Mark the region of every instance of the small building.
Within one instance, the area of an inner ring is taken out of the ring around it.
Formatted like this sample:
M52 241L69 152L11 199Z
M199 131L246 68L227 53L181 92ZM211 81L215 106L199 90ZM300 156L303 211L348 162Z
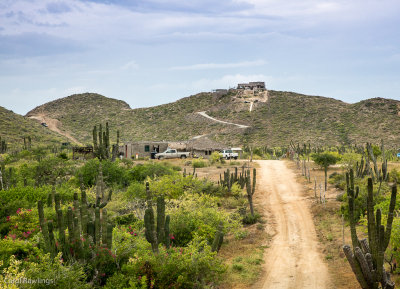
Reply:
M248 83L244 83L238 84L237 89L254 90L261 90L266 88L265 83L266 82L250 82Z
M119 147L119 154L124 158L129 158L129 159L138 157L139 158L151 157L151 154L155 152L157 153L165 151L168 147L169 146L168 142L162 141L140 141L138 142L128 142L123 145Z
M212 140L207 137L203 137L194 139L188 141L187 146L187 151L191 152L191 155L199 157L208 158L212 153L216 151L218 152L221 150L225 149L227 146L224 145Z

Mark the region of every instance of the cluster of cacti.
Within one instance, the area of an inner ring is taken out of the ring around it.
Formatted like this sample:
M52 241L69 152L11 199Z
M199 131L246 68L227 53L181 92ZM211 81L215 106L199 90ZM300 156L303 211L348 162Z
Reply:
M158 253L158 245L162 243L168 248L170 247L170 242L169 227L170 219L169 215L165 216L165 200L163 196L159 196L157 199L157 212L156 221L155 218L154 213L152 205L152 196L149 187L149 183L146 183L147 204L147 208L144 216L145 234L146 240L152 245L152 249L154 253Z
M74 192L74 197L73 208L69 207L65 216L61 210L60 195L53 190L48 196L47 204L52 207L54 202L54 206L56 213L56 224L58 232L58 240L56 241L54 234L54 226L52 220L46 221L44 217L43 205L41 201L38 201L39 222L41 227L45 245L45 250L55 256L58 252L62 252L64 258L68 260L87 260L92 258L96 246L101 246L111 249L112 241L112 224L108 223L107 214L105 207L111 198L111 190L107 199L103 200L98 196L96 202L92 204L87 202L85 190L81 191L81 201L78 200L78 193ZM68 239L66 236L65 229L68 229Z
M378 169L378 165L376 156L375 156L373 148L371 143L367 143L365 149L357 150L362 154L362 158L359 165L357 161L356 168L356 176L361 178L368 175L373 179L373 181L377 180L381 182L383 181L387 181L389 177L389 173L388 172L386 154L383 141L382 139L381 145L382 165L381 169ZM370 161L372 161L374 169L370 168Z
M2 140L1 135L0 137L0 154L6 153L7 149L7 144L5 140Z
M356 277L359 283L363 289L375 289L379 288L379 283L381 284L381 288L390 289L395 287L394 282L390 280L390 273L385 270L384 265L384 255L389 243L391 234L394 210L396 201L397 187L396 183L392 188L392 191L386 228L381 223L381 210L377 208L376 215L374 214L373 191L373 185L372 178L368 179L367 213L368 229L368 239L359 240L356 231L356 223L354 214L355 210L355 200L358 196L359 190L357 186L354 190L354 174L352 169L346 176L350 227L353 250L347 245L343 246L343 250Z
M254 216L253 198L254 192L255 194L256 180L256 168L253 168L253 180L251 181L250 169L247 172L246 189L248 201L249 202L250 210L251 215Z
M246 184L247 176L247 171L244 170L244 165L242 168L242 172L238 174L238 169L236 166L234 173L230 173L230 169L229 168L225 171L223 173L223 178L221 174L220 173L220 178L218 182L218 184L228 189L228 192L230 192L233 184L237 183L241 186L242 190Z
M224 233L223 232L223 224L224 223L220 222L217 230L215 234L213 242L211 246L211 248L213 252L217 252L219 251L221 246L223 242Z
M93 131L93 148L95 156L101 160L104 159L108 159L109 157L110 148L109 133L109 126L107 121L106 123L106 127L105 131L103 131L102 124L99 124L99 129L97 132L97 126L94 126Z

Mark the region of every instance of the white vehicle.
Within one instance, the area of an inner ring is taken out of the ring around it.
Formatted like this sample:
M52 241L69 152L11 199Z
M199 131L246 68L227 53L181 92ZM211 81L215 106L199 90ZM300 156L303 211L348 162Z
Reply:
M220 151L220 155L224 158L228 160L229 159L237 159L238 157L238 153L233 152L231 149L226 149L228 150L224 150Z
M181 158L183 159L189 157L190 153L191 152L179 152L175 149L167 149L167 150L161 153L157 153L155 156L156 159L160 159L175 158Z

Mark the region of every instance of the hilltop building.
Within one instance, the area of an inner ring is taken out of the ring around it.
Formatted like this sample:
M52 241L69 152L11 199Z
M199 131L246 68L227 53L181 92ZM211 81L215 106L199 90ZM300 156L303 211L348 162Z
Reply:
M254 90L261 90L266 88L265 83L266 82L248 82L250 83L246 83L238 84L237 89Z

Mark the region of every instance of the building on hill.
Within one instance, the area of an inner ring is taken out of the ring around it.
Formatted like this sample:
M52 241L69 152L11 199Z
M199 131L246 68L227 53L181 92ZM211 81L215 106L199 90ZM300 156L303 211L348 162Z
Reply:
M257 90L266 89L265 82L248 82L250 83L246 83L238 84L237 89L253 90Z

